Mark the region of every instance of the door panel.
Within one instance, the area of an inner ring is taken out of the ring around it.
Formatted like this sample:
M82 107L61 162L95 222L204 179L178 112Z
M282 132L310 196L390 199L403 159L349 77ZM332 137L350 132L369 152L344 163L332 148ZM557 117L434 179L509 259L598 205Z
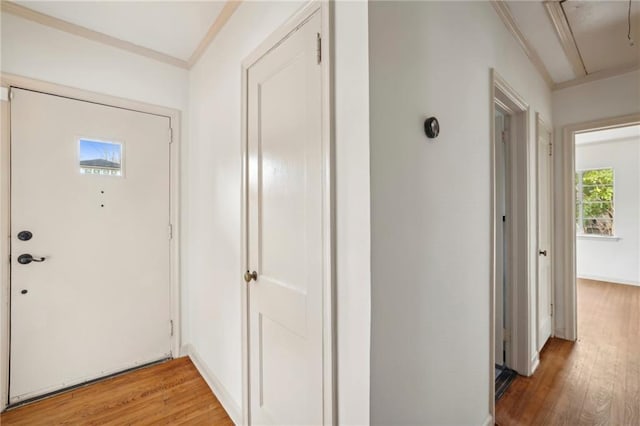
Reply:
M494 304L495 316L495 363L499 365L505 365L505 344L504 340L505 318L506 313L504 308L505 296L505 245L505 223L503 220L506 214L505 167L505 143L503 137L505 129L505 116L500 110L495 109L495 156L496 166L495 170L496 198L495 226L496 228L496 257L495 298Z
M552 293L551 288L552 282L551 259L551 200L552 192L551 169L551 151L550 144L552 135L538 123L538 243L539 247L538 260L538 346L538 350L542 349L552 332L552 313L551 309L552 299Z
M11 346L10 399L13 403L155 360L170 356L170 301L169 272L169 163L168 118L19 89L12 89L11 114L12 178L11 209ZM17 259L25 252L46 259L41 263L19 264ZM18 232L31 231L34 236L25 242L17 238ZM80 147L80 138L93 141ZM121 176L115 176L119 162Z
M321 120L321 66L317 63L316 46L321 17L317 14L248 69L248 197L248 269L257 271L257 280L249 284L249 347L250 415L252 424L322 424L322 349L323 217L323 174Z

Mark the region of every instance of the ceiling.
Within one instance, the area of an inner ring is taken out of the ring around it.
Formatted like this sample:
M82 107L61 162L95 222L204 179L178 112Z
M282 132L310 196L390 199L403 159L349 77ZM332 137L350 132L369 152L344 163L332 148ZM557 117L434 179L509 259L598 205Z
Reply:
M550 1L536 0L534 1L507 1L506 3L513 19L529 47L537 55L556 86L575 81L580 81L589 76L619 73L640 67L640 1L633 0L631 4L631 32L636 46L631 46L627 38L629 1L611 0L594 1L574 0ZM551 10L555 8L556 12L555 17ZM563 38L562 27L566 36Z
M628 17L629 3L624 1L607 1L593 2L571 0L561 4L573 33L576 44L581 55L587 73L602 71L608 68L632 65L640 62L640 2L631 2L631 33L637 40L636 46L631 46L627 37L628 29Z
M629 2L625 0L562 0L492 1L504 8L512 21L506 25L511 30L516 26L516 36L550 85L556 88L594 76L604 76L640 68L640 1L633 0L631 4L631 32L636 45L631 47L627 35L627 17ZM151 57L156 51L167 57L159 59L186 67L191 66L202 52L202 45L206 45L228 18L235 8L229 8L229 3L238 3L224 0L202 1L34 1L16 0L12 3L60 21L56 25L70 23L110 37L116 42L121 41L149 50Z
M225 1L22 1L13 2L24 7L67 22L185 61L190 59L225 6Z

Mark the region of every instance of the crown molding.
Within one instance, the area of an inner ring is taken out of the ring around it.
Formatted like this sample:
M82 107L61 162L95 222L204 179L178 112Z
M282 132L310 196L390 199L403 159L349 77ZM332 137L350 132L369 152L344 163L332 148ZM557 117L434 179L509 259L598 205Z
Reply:
M543 4L552 23L559 41L568 59L577 78L583 77L587 75L587 71L577 45L572 31L570 27L565 13L560 1L545 1Z
M559 83L554 84L552 88L553 91L561 90L570 87L592 82L603 79L614 77L628 73L640 70L640 64L636 64L608 69L585 75L585 76Z
M491 3L499 17L500 17L506 27L511 33L527 56L551 89L553 87L554 83L546 67L535 50L518 27L508 6L503 0L491 0Z
M187 62L188 67L191 68L196 63L224 26L241 3L241 0L228 0L214 22L209 29L207 33L196 48Z
M7 13L74 35L124 50L129 52L184 69L188 69L188 65L187 61L120 39L50 16L33 10L10 1L1 0L0 5L0 9L3 13Z

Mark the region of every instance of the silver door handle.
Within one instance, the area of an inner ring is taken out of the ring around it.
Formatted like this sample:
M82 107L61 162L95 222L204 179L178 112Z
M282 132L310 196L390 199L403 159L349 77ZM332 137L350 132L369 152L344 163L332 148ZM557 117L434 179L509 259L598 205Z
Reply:
M46 257L39 257L41 258L34 257L30 254L22 254L17 258L18 263L23 264L28 264L32 262L41 262L45 261Z

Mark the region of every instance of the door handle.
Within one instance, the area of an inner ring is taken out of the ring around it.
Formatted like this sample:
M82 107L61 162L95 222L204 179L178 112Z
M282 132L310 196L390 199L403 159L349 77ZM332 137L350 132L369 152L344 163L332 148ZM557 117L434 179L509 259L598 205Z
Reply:
M246 283L248 283L253 280L253 281L257 281L257 272L255 271L251 272L247 270L244 275L244 279Z
M17 260L18 262L19 263L24 265L29 264L32 262L41 262L45 261L45 257L39 257L41 258L34 257L30 254L23 254L19 256Z
M546 258L547 254L547 251L545 250L540 250L539 253L539 255L545 256Z

